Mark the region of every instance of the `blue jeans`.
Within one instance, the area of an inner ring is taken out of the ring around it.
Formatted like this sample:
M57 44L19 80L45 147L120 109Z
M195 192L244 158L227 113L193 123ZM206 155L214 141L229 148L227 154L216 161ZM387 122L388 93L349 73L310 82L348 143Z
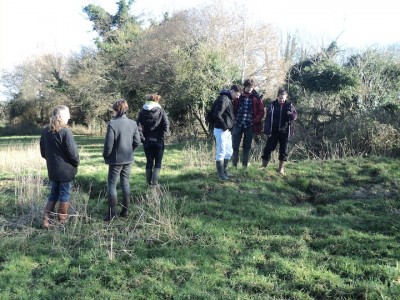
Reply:
M117 193L116 186L117 188L118 177L120 177L120 184L123 196L124 197L130 197L130 185L129 181L130 177L131 169L132 164L127 164L123 165L109 165L108 176L108 191L109 197L112 197L113 199L117 199Z
M232 146L232 136L230 130L227 130L223 131L223 129L218 128L214 128L214 134L216 142L216 161L229 160L232 156L233 151Z
M51 188L50 194L48 198L48 201L53 201L68 202L70 199L70 190L72 185L72 181L67 182L53 181L51 179L50 184L50 190Z
M154 164L154 168L161 168L162 161L165 147L163 141L159 142L153 141L149 141L151 142L146 142L143 144L144 150L146 157L147 162L146 163L146 169L152 169Z

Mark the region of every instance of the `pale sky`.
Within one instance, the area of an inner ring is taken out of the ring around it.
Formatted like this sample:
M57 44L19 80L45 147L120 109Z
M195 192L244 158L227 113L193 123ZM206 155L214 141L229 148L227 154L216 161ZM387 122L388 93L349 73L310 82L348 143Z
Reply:
M255 21L275 24L280 29L300 33L311 38L319 38L328 43L341 34L338 41L340 46L362 49L372 45L385 45L400 43L400 25L398 13L400 11L398 1L392 0L369 1L343 0L330 1L314 0L221 0L227 3L245 3L249 14L253 16ZM42 53L59 53L68 54L79 51L81 45L92 45L94 34L91 30L91 23L86 19L82 9L85 5L92 3L100 5L111 13L115 13L117 0L0 0L0 69L9 69L34 55ZM133 5L133 14L145 13L146 16L160 17L163 12L189 8L213 2L209 0L136 0ZM221 17L228 18L229 14Z

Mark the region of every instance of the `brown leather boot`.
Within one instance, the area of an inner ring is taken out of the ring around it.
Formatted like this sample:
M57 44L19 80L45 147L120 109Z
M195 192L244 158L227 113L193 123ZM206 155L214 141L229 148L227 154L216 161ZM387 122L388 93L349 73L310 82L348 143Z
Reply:
M284 169L284 163L286 162L282 161L279 161L279 165L278 172L280 175L284 175L285 174Z
M59 203L58 212L58 219L60 224L65 224L68 217L68 212L69 204L71 203L67 202L61 202Z
M44 209L43 226L44 228L48 228L50 224L49 221L49 217L52 212L54 212L54 209L57 201L47 201L46 205Z

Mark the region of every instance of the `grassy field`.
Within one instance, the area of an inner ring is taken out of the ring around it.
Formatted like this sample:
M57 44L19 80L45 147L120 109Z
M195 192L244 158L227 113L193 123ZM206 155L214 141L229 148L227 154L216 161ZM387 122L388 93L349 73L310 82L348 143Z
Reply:
M42 212L48 191L45 162L40 156L37 137L0 137L0 299L362 299L400 299L400 168L398 159L375 157L324 161L310 160L289 162L285 176L277 176L275 162L265 171L257 168L259 162L253 162L248 169L231 170L235 177L232 181L222 182L217 179L213 158L212 142L186 142L167 146L161 177L162 193L146 188L144 172L145 159L142 147L138 150L131 177L132 203L129 218L115 220L109 224L101 221L106 209L106 186L107 168L101 157L103 138L76 136L82 161L72 194L69 223L64 227L54 221L49 230L41 229Z

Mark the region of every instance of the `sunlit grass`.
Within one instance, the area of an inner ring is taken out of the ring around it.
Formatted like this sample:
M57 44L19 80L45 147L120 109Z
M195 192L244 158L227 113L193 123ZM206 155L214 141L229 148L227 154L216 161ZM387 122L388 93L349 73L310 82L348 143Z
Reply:
M100 296L109 299L396 299L400 297L400 250L398 242L400 201L399 196L399 171L397 160L376 157L326 161L308 160L287 163L286 176L278 176L274 160L266 170L259 170L256 155L248 169L239 168L231 171L235 176L232 181L224 182L218 180L214 164L215 149L212 141L202 142L189 141L175 145L168 143L165 153L159 189L149 189L145 181L145 159L142 147L136 152L131 178L132 201L128 218L118 218L106 224L101 220L107 208L106 184L108 167L101 157L103 138L76 136L82 162L71 195L71 207L67 226L62 226L53 218L49 230L41 229L42 210L48 192L45 161L41 158L36 141L12 139L9 143L1 139L3 154L12 152L21 157L34 154L39 165L35 171L20 160L11 167L0 165L0 242L0 298L61 299L65 298L90 299ZM33 281L36 289L30 289Z

